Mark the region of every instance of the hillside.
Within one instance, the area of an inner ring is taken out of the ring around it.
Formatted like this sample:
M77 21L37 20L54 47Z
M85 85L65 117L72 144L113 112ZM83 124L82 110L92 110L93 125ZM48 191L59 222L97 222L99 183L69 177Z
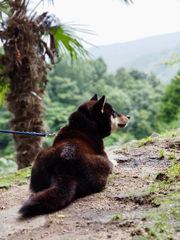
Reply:
M148 73L154 72L161 81L165 83L170 83L170 79L174 77L180 68L178 63L172 67L166 66L163 64L165 60L170 59L171 55L174 53L180 54L180 48L177 43L180 43L180 32L174 33L156 36L150 37L128 42L122 43L118 43L107 45L98 46L97 48L93 47L88 49L93 56L93 60L99 57L102 57L106 63L108 67L108 72L115 73L118 68L122 66L129 69L133 68L137 68L144 71Z
M180 198L180 165L179 161L180 157L179 153L180 145L180 128L160 135L154 133L151 137L137 141L134 140L121 146L117 146L113 149L107 151L109 158L118 162L113 172L109 177L106 187L100 193L96 193L76 200L71 204L65 208L54 213L42 215L26 219L20 218L17 212L23 202L27 200L31 194L28 189L29 185L30 171L29 167L14 173L0 175L0 219L1 223L0 234L0 239L13 240L35 239L56 240L97 240L102 239L125 240L173 240L180 239L180 206L179 202Z

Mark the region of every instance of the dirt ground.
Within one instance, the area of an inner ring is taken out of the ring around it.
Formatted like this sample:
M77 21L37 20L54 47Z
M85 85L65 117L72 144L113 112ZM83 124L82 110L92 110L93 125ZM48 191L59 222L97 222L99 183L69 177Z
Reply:
M155 206L151 202L141 198L141 196L131 197L134 190L147 190L155 180L158 172L164 172L170 163L168 155L175 138L167 140L163 139L159 139L147 145L143 145L137 148L132 147L132 141L124 150L117 148L108 152L109 158L117 161L117 164L112 175L110 175L106 188L99 193L88 196L77 200L63 210L51 214L35 217L28 219L20 219L17 212L22 203L28 199L30 195L28 184L20 186L12 187L5 191L0 193L0 239L36 240L40 239L67 240L87 240L104 239L123 240L138 239L139 231L136 227L146 220L142 213ZM162 148L165 154L165 158L160 158L159 151ZM177 154L180 152L176 148Z

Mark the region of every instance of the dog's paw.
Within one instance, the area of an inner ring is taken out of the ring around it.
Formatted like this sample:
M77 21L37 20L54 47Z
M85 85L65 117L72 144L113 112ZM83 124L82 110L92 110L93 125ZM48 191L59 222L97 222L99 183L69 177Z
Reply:
M113 170L117 165L117 161L112 159L110 160L111 164L111 172L110 172L111 174Z

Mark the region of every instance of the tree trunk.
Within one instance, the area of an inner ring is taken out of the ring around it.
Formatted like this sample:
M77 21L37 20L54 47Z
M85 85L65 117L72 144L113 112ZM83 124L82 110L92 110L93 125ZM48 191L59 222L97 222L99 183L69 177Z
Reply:
M22 14L15 14L6 22L8 27L7 26L8 37L4 45L5 57L9 60L6 66L6 72L8 67L8 73L10 92L7 96L8 106L9 111L14 114L14 118L10 122L11 129L15 131L34 132L40 133L44 131L44 125L42 120L43 116L44 108L41 97L43 93L44 87L39 85L43 78L46 80L46 65L42 56L39 54L37 46L37 36L34 31L32 22L29 22L27 18L21 19ZM16 156L16 160L19 169L29 166L30 164L35 158L37 154L42 147L42 138L37 136L33 136L13 134L15 144ZM21 9L23 15L25 10Z
M26 86L26 82L28 82L28 78L24 77L25 78L19 79L14 73L14 77L10 78L11 82L11 87L10 85L11 93L7 96L8 106L9 110L14 114L14 118L10 122L10 126L13 131L35 132L39 133L44 132L44 125L42 119L41 112L42 114L43 108L42 101L36 96L34 94L35 92L39 96L39 92L37 86L30 86L28 83ZM19 169L29 166L30 164L35 158L42 146L42 138L37 136L21 135L17 134L13 134L14 141L16 153L16 161Z

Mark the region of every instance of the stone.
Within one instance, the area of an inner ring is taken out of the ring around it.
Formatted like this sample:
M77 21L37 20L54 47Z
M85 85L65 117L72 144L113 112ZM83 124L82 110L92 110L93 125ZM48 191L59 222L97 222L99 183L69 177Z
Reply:
M130 240L145 240L146 238L142 236L137 236L135 237L134 237Z
M118 163L119 162L128 162L126 161L130 160L130 158L123 155L118 155L116 159Z
M152 138L154 138L160 136L160 134L156 132L154 132L149 136Z
M138 140L132 140L122 145L123 148L123 146L127 146L131 147L137 144L138 142Z
M149 158L152 159L159 159L159 155L149 155Z

